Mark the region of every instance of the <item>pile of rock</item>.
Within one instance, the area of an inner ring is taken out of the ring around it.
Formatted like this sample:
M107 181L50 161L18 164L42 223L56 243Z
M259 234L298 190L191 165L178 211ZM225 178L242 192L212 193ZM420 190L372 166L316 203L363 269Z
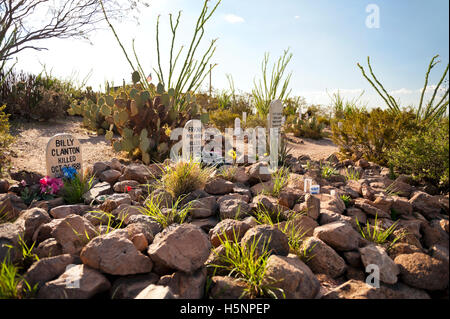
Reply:
M449 250L449 195L436 195L434 188L417 186L407 175L391 180L387 169L362 160L356 163L328 158L339 174L323 179L315 162L310 162L309 170L305 170L307 158L290 158L291 172L288 182L277 198L270 195L274 182L261 163L237 168L232 182L216 176L211 178L204 187L187 195L182 203L190 203L192 209L187 223L164 228L141 212L148 193L148 185L159 179L164 172L160 165L123 164L118 161L96 163L92 169L98 178L93 188L83 196L84 202L76 205L64 205L62 199L34 203L28 208L14 191L15 187L0 181L0 210L6 223L0 224L0 262L9 256L15 263L21 259L20 238L35 245L34 252L41 258L27 270L23 277L32 285L38 284L38 298L90 298L94 296L118 298L240 298L246 286L235 278L219 273L212 277L209 292L205 296L205 285L208 274L207 266L217 262L217 252L222 250L223 232L230 238L236 237L242 246L261 238L267 241L270 254L266 276L276 281L275 287L281 288L287 298L448 298ZM393 246L375 244L361 237L356 220L361 224L374 224L375 216L382 227L389 228L398 219L394 236L404 234ZM290 226L305 232L302 248L313 258L300 258L290 250L286 233L281 231L287 220L291 220ZM279 214L279 225L259 225L253 216L258 206ZM379 289L365 283L369 265L378 265L381 284ZM322 195L312 195L303 191L305 178L321 186ZM106 225L110 216L123 221L122 228L111 231ZM344 171L350 167L361 175L359 180L346 180ZM346 206L340 195L347 195L351 200Z

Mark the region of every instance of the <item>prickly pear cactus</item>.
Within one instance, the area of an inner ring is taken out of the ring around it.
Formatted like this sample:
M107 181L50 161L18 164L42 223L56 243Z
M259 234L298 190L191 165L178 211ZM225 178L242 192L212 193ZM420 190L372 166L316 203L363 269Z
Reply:
M188 107L184 112L175 112L174 103L174 99L175 93L173 89L169 89L166 93L163 86L159 84L154 90L144 90L137 84L139 77L138 73L133 73L133 87L126 91L122 91L119 95L115 97L108 95L99 100L99 108L110 128L106 133L106 139L110 140L116 152L124 151L135 157L141 158L147 164L153 161L161 161L168 157L172 142L168 133L175 128L184 126L188 120L197 115L198 111L193 98ZM121 138L114 138L113 129L120 134Z

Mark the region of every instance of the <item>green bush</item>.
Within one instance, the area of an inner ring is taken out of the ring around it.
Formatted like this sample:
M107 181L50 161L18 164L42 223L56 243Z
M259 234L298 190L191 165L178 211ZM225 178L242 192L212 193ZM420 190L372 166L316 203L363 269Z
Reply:
M389 110L383 110L378 108L370 111L355 108L344 117L334 119L331 126L333 135L332 138L335 144L339 147L341 155L344 157L357 159L364 158L382 165L386 166L389 160L388 155L388 151L396 148L397 144L402 138L410 136L416 133L418 128L414 113L408 110L398 113L393 112Z
M209 119L210 117L210 122L218 129L222 132L224 132L226 128L234 128L235 120L237 118L241 118L242 115L235 113L228 109L221 109L214 111L210 112Z
M287 127L287 132L290 132L294 134L294 136L315 139L322 139L325 135L323 131L325 127L324 123L320 123L316 117L312 117L305 120L301 120L297 119L293 124Z
M48 74L33 75L22 72L19 73L11 72L5 78L0 88L0 103L8 104L6 110L13 118L32 120L47 120L51 118L64 116L71 102L78 99L82 99L85 95L85 92L75 86L71 80L68 81L60 80Z
M400 140L396 149L393 149L388 152L389 158L389 163L397 170L401 173L410 174L419 180L430 182L434 184L438 184L443 187L448 187L449 183L449 119L447 118L432 125L428 128L422 128L418 133L411 136L405 137Z
M9 119L9 115L4 112L6 105L2 105L4 106L0 106L0 177L4 166L7 162L6 152L11 144L13 140L13 137L11 136L9 131L10 127L8 119Z

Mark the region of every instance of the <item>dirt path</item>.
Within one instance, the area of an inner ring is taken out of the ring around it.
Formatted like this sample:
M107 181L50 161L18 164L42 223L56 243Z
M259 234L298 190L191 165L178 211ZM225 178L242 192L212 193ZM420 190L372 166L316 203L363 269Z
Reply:
M318 160L326 158L330 155L338 151L338 147L333 143L331 139L325 138L320 140L316 140L305 138L297 138L291 134L287 134L288 144L291 148L291 154L295 157L302 155L306 155L310 156L314 160Z
M89 165L99 161L106 161L115 157L121 158L119 154L115 153L109 143L103 136L99 136L83 128L81 118L75 117L68 117L64 119L56 120L51 122L13 123L12 128L12 134L17 138L12 147L12 152L13 156L11 165L13 171L25 170L46 175L45 158L45 149L48 141L53 135L61 133L69 133L79 139L82 145L83 159L84 165ZM289 146L292 147L291 152L295 157L302 155L309 155L312 159L316 160L324 158L337 151L337 148L330 139L317 140L298 138L288 134Z

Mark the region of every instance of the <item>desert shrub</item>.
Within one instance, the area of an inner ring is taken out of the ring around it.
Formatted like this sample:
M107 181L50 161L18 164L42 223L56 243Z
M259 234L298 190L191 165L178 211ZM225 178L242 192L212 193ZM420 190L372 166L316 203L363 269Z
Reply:
M330 118L328 118L324 116L317 116L317 120L318 124L322 126L323 127L329 127L331 123L331 122Z
M335 118L341 119L349 115L354 111L358 111L360 109L366 109L365 105L361 106L360 99L364 93L362 91L361 95L356 98L349 100L344 100L339 91L330 95L331 103L330 107Z
M361 226L357 218L355 219L360 235L365 239L376 244L381 245L387 244L387 249L390 249L395 243L403 238L406 233L402 232L397 236L393 234L397 229L398 221L394 222L391 226L386 229L380 226L377 216L375 216L374 225L371 225L368 220L365 227Z
M216 94L217 104L218 102L218 108L222 110L230 108L232 103L232 96L228 91L224 90L219 92Z
M209 113L210 122L218 129L222 132L224 132L226 128L233 128L235 123L235 119L237 118L241 118L242 114L238 114L234 113L229 109L219 109Z
M362 157L368 160L382 165L386 165L388 161L387 151L395 148L399 140L404 137L410 136L416 132L417 126L414 112L403 110L405 111L399 113L395 113L389 110L383 110L378 108L370 111L355 108L343 118L337 118L332 121L332 138L334 142L339 147L341 155L345 157L357 159Z
M37 292L38 288L38 284L32 287L25 279L20 273L21 268L18 266L12 263L8 255L0 264L0 299L21 299L33 297ZM21 283L22 289L19 288ZM8 249L12 248L8 245Z
M270 255L268 248L267 242L263 242L261 252L258 248L262 238L252 240L254 241L247 245L241 245L235 234L229 240L225 232L219 238L221 245L224 249L224 253L219 253L213 248L213 252L217 257L219 263L209 265L209 267L226 272L228 276L233 277L246 285L243 294L240 298L253 298L269 297L277 299L277 292L285 297L284 290L273 286L277 282L266 274L267 265Z
M187 219L191 210L191 204L186 205L181 208L181 202L183 199L183 197L179 197L173 204L171 208L165 209L162 204L163 199L161 196L152 194L148 197L144 203L144 207L140 209L144 215L148 216L156 222L160 224L163 228L167 228L169 226L173 224L183 224Z
M94 180L94 176L89 177L86 173L84 175L80 174L77 174L76 170L71 167L63 167L64 179L64 185L62 191L63 197L66 203L71 204L75 204L83 202L82 195L92 188Z
M4 106L0 106L0 175L1 175L3 168L3 167L7 162L7 152L8 148L11 144L13 142L13 138L10 134L9 114L6 114L4 111L6 107L6 105L2 105Z
M267 119L265 116L261 116L258 114L253 115L247 116L247 120L243 127L247 128L266 127L267 125Z
M290 97L284 100L283 103L284 104L283 115L287 117L293 115L297 116L298 117L299 108L302 107L302 109L306 109L306 100L302 97L299 96L295 97Z
M320 139L325 136L324 131L325 125L319 123L316 117L311 117L311 118L304 120L297 119L293 124L287 127L286 131L294 134L294 136L315 139Z
M449 183L449 119L447 118L439 122L434 123L429 127L424 127L415 134L401 139L398 143L397 148L388 151L389 163L400 173L410 174L418 180L426 181L444 187L448 187Z
M179 198L180 196L185 195L195 190L203 188L213 171L213 168L202 168L200 164L192 161L188 162L184 162L180 161L173 166L167 165L164 174L155 186L168 192L175 198Z
M61 80L54 77L50 74L42 74L37 75L27 74L23 72L18 73L10 72L3 82L0 88L0 101L7 104L6 111L14 118L33 120L47 120L51 118L60 117L64 116L71 102L75 100L84 98L85 92L75 86L71 80Z
M234 113L242 115L243 111L247 113L247 118L253 112L253 108L251 105L251 96L248 94L241 94L239 95L235 95L232 101L231 105L230 110Z

